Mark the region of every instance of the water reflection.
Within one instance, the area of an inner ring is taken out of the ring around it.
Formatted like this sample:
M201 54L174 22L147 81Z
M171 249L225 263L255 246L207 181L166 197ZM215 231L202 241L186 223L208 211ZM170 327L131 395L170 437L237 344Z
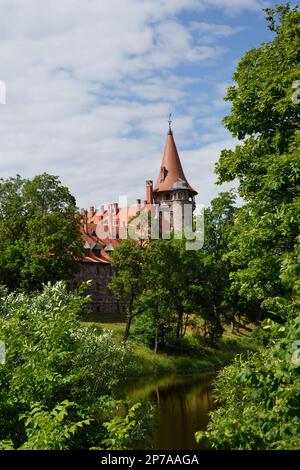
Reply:
M208 423L208 414L212 407L211 383L213 378L211 375L202 376L184 377L166 377L162 379L144 379L129 385L126 393L127 397L134 401L145 401L149 400L156 405L156 411L157 427L153 442L153 447L158 450L190 450L207 448L207 443L203 442L200 446L196 444L194 436L195 432L199 430L205 430Z

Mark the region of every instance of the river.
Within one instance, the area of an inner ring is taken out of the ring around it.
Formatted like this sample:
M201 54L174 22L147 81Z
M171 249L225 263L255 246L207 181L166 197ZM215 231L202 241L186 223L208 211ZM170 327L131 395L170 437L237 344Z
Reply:
M188 450L203 449L207 448L207 442L202 442L200 446L196 443L194 435L196 431L205 430L208 423L208 414L213 405L211 386L212 380L214 376L206 374L199 376L171 376L160 378L143 378L127 384L125 391L127 398L135 402L140 401L149 401L155 405L155 420L156 424L151 447L157 450Z

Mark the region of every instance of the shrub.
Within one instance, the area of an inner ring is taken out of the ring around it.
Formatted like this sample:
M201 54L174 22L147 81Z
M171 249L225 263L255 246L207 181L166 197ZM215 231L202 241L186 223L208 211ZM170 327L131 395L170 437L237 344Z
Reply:
M80 326L80 320L86 301L80 293L70 294L62 281L54 285L46 285L42 292L29 295L18 293L7 293L6 289L0 288L0 339L6 344L6 363L0 366L0 437L2 448L30 448L34 449L87 448L108 436L107 428L103 424L103 420L108 423L120 409L120 401L115 400L114 393L120 381L125 379L127 370L130 366L129 353L123 346L116 345L110 332L104 330L101 334L95 329ZM82 433L81 429L84 424L87 429Z
M205 436L209 438L213 448L220 449L249 449L253 450L276 449L300 449L300 419L299 415L300 401L300 350L296 348L300 335L300 317L299 312L297 316L292 316L285 325L280 325L269 320L266 326L271 329L270 346L261 349L247 358L237 357L231 365L223 369L219 374L215 384L217 409L211 413L211 420L208 426L208 432L200 432L195 435L198 441Z

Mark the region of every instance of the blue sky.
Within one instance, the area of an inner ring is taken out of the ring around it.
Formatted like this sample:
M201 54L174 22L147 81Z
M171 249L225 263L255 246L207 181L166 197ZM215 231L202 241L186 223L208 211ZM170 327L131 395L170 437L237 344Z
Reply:
M271 39L272 35L266 28L262 6L276 4L259 0L91 0L48 0L47 7L39 0L0 0L1 13L0 38L0 79L6 81L7 93L6 105L0 105L0 176L5 177L20 174L26 178L45 171L59 176L75 196L79 207L98 206L103 203L117 201L120 195L127 195L130 201L144 197L145 179L157 179L166 136L168 113L172 111L174 136L186 175L191 185L199 191L198 202L206 204L223 188L215 186L214 165L222 148L234 148L235 142L220 122L230 106L223 101L227 85L232 84L232 75L239 59L246 51Z

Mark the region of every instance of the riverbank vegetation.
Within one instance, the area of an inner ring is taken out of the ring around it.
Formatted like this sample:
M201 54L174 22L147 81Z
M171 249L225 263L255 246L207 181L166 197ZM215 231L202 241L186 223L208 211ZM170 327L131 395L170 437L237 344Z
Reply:
M81 326L80 319L84 312L87 299L79 293L69 294L64 283L60 282L53 286L49 284L39 293L30 294L18 293L9 293L2 286L0 293L0 337L6 347L6 358L0 366L0 449L30 449L35 450L52 449L89 449L93 447L100 449L116 449L129 448L140 439L144 441L148 416L139 404L132 405L121 399L117 392L119 384L124 381L131 366L130 351L116 343L108 329L100 334L95 328Z
M128 402L120 392L127 379L145 376L198 373L215 370L232 360L235 353L245 350L249 345L249 331L241 328L236 340L229 337L221 341L213 348L202 337L189 331L186 336L172 353L156 353L133 336L135 331L125 347L123 343L121 326L86 322L88 316L87 305L89 298L84 295L85 285L77 293L69 293L63 281L54 285L48 284L41 291L32 294L9 292L2 286L0 292L0 336L6 347L5 361L0 366L0 449L37 449L125 449L137 446L139 442L146 443L152 424L152 411L150 405Z
M167 375L181 375L200 374L204 372L212 372L218 370L231 362L237 354L244 354L250 350L256 350L257 345L253 337L255 334L255 324L248 324L239 326L234 334L231 331L231 325L224 325L224 332L223 337L218 339L212 347L209 340L204 337L202 329L197 328L188 330L184 338L175 339L165 347L164 352L155 352L152 347L142 341L138 332L137 335L133 324L131 337L128 342L128 347L131 357L131 367L128 371L128 377L132 378L136 377L151 377ZM107 330L111 330L115 343L121 345L122 343L125 322L114 323L88 322L83 322L83 325L92 327L97 329L100 335Z

